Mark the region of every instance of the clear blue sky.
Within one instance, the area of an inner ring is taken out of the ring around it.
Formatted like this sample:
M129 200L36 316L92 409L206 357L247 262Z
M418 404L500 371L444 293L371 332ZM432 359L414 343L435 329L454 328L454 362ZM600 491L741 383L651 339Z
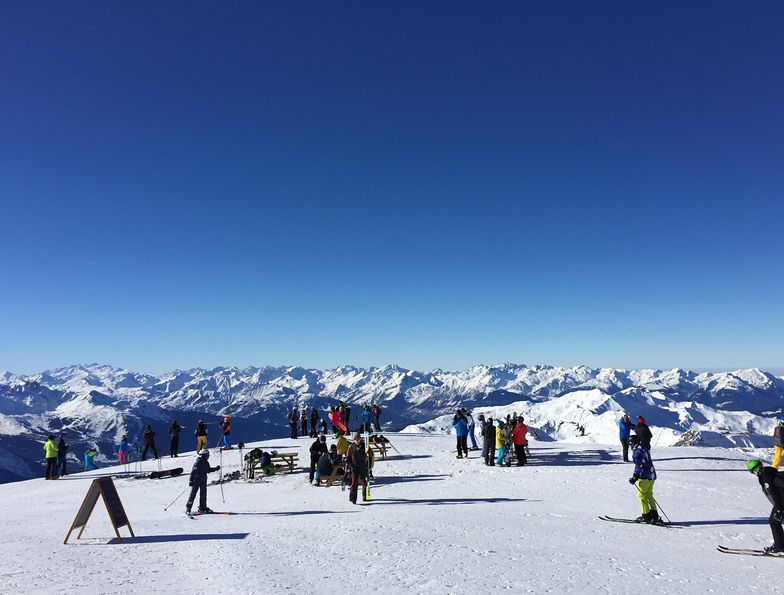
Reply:
M784 366L784 6L779 2L449 2L1 2L0 16L0 369L25 374L77 363L99 362L147 372L224 365L380 366L392 363L421 370L506 362L563 366L724 368Z

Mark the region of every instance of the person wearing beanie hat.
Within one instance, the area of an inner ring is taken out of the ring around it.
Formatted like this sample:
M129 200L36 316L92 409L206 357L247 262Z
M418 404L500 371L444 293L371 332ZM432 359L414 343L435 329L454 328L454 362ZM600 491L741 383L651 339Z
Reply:
M350 474L351 480L349 498L352 504L356 504L359 485L361 482L363 491L363 501L367 500L366 493L367 480L369 472L368 467L369 462L366 448L361 436L358 432L354 434L353 441L348 450L346 457L346 472Z
M760 460L750 460L747 464L747 468L752 474L756 475L763 492L773 506L769 519L771 529L774 542L772 546L765 548L764 553L784 556L784 528L781 527L784 520L784 476L772 466L764 466Z
M641 442L646 448L649 453L651 448L652 433L642 416L639 416L637 425L634 428L635 434L639 437Z
M170 458L178 457L179 441L179 436L181 431L181 427L175 419L170 427L168 431L170 435Z

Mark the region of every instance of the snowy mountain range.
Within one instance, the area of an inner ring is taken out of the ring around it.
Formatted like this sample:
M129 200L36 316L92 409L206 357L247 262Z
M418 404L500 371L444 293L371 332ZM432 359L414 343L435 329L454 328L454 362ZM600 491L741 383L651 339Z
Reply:
M288 436L287 413L293 408L316 406L322 416L340 400L352 407L351 426L358 426L362 404L378 403L382 409L381 423L386 431L449 432L453 410L461 406L495 418L515 412L524 415L536 439L605 443L616 443L618 417L622 412L645 417L659 445L675 444L685 436L689 442L717 446L767 446L777 418L784 410L784 379L754 368L727 373L696 373L684 370L628 370L531 366L508 364L482 365L456 372L440 371L420 372L393 366L365 369L347 366L325 371L293 367L191 369L161 375L145 374L98 364L70 366L26 377L6 372L0 375L0 483L41 475L42 445L48 434L66 433L72 464L81 469L78 460L88 445L98 448L97 463L116 462L116 446L122 433L133 443L140 444L142 430L149 423L157 433L158 449L168 455L168 427L175 418L184 429L182 449L193 449L193 429L200 417L209 424L209 445L218 443L217 421L225 415L231 416L233 441L251 441Z

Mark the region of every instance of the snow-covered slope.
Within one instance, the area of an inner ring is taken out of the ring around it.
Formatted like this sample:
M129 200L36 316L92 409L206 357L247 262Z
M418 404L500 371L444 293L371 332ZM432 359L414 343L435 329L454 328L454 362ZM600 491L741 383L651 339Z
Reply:
M67 433L74 466L88 444L98 448L98 462L113 462L119 437L125 432L132 442L140 443L142 429L149 423L158 434L158 446L166 453L168 442L167 428L175 418L184 428L184 447L192 446L192 431L201 416L211 425L210 442L218 440L216 422L225 415L232 415L234 440L249 441L288 435L285 415L293 407L316 406L322 416L341 399L352 407L352 426L358 426L362 403L379 403L385 429L448 430L449 415L460 406L493 416L514 411L524 414L543 440L574 440L599 443L615 443L617 419L622 411L646 417L661 444L673 443L687 430L699 431L698 444L766 444L775 420L784 408L784 380L754 368L731 373L699 374L683 370L624 370L515 365L475 366L466 370L418 372L394 366L366 369L347 366L325 371L293 367L191 369L157 376L92 363L51 370L29 377L7 373L0 375L0 482L35 476L43 454L41 445L48 433Z
M387 434L401 454L377 462L370 504L351 505L341 487L312 487L305 471L277 476L258 484L231 483L209 487L208 505L234 515L187 518L183 513L188 475L162 480L114 479L135 537L123 526L119 544L102 503L98 502L80 540L77 531L63 544L94 475L123 471L117 468L75 475L58 481L30 480L0 486L1 509L0 556L6 592L34 594L135 593L251 594L288 592L321 593L347 592L438 595L452 593L602 593L620 595L639 590L651 595L692 595L700 593L777 593L784 560L725 555L716 551L716 545L756 548L770 544L769 505L755 479L744 468L750 456L770 457L769 449L658 447L653 450L658 476L654 493L663 513L679 526L672 528L617 524L598 520L599 514L631 518L639 513L636 491L627 481L632 466L621 462L617 446L533 441L531 464L523 468L485 467L472 452L468 460L454 460L454 440L447 435ZM311 440L280 439L265 443L266 449L298 450L302 461ZM239 454L235 451L211 458L228 472L239 468ZM180 465L189 470L194 459L192 454L164 462L164 466ZM147 461L144 470L158 469L156 461Z

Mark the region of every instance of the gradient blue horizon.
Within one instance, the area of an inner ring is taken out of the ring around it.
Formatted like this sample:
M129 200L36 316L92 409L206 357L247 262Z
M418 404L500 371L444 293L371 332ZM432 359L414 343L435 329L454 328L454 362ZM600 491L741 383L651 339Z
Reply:
M0 272L0 369L23 374L92 361L151 373L198 367L288 365L325 369L345 364L450 370L504 362L589 367L723 369L784 366L784 335L781 220L784 213L784 10L775 3L486 2L298 3L236 2L226 6L178 2L0 4Z

